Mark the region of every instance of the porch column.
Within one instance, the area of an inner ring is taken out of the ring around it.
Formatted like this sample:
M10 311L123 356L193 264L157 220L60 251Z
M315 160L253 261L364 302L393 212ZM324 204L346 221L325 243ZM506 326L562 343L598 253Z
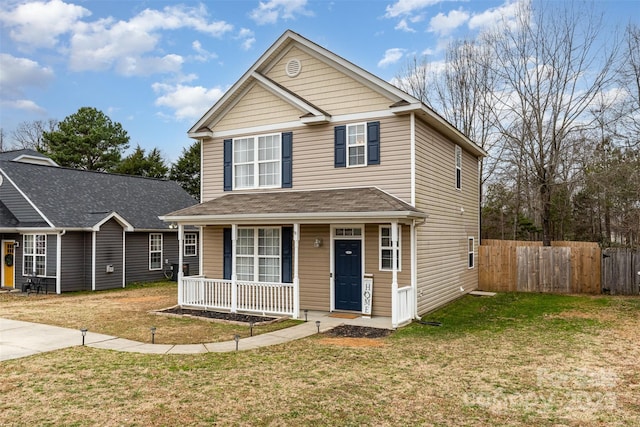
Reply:
M182 224L178 224L178 244L179 248L178 271L177 277L178 289L178 300L179 304L183 304L183 286L184 288L183 279L183 244L184 227Z
M231 232L232 248L232 265L231 284L231 312L236 314L237 310L237 284L236 261L236 255L237 233L237 224L232 224Z
M296 319L299 317L300 303L299 276L299 267L298 258L299 244L300 224L296 222L293 227L293 238L294 248L293 259L293 278L294 292L293 299L294 297L293 306L293 318Z
M392 257L392 296L391 300L392 304L392 325L395 329L398 325L398 285L397 274L398 249L399 251L398 242L398 225L397 221L391 223L391 235Z

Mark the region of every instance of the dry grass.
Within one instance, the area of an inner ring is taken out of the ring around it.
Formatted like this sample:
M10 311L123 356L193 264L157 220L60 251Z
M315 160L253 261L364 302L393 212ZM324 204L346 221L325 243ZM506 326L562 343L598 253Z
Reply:
M214 342L232 340L235 334L245 337L251 335L248 326L203 321L195 319L160 316L150 312L173 306L177 303L177 285L171 281L158 283L133 285L126 289L96 292L82 292L57 295L29 294L0 294L0 317L48 324L78 329L85 327L93 332L106 334L143 342L150 340L150 326L156 326L155 342L159 344L185 344ZM254 327L254 335L290 326L298 322L285 321L281 323Z
M290 425L349 426L371 425L380 426L419 425L452 426L640 426L640 333L640 298L559 297L539 295L501 294L494 298L464 298L428 318L444 322L442 328L413 324L386 338L371 340L376 345L362 345L358 339L343 340L320 335L282 345L237 353L188 355L142 355L78 347L2 363L0 425L103 425L107 426L192 425L286 426ZM6 312L4 299L1 312Z

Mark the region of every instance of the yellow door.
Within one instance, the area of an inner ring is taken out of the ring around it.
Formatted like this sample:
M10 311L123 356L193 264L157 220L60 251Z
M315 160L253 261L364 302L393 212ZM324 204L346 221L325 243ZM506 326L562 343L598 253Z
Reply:
M14 288L14 242L4 242L4 246L3 251L4 256L2 261L3 273L3 277L4 281L3 286Z

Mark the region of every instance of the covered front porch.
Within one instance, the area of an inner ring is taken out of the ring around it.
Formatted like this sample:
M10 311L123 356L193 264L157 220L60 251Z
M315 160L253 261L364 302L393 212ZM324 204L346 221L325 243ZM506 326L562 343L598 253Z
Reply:
M178 224L180 240L186 225L201 226L200 256L203 274L199 276L184 276L180 270L178 274L178 304L182 306L269 315L283 315L298 319L310 311L339 312L362 318L389 318L391 327L397 327L412 320L416 314L415 251L415 226L425 218L421 212L377 189L354 189L348 190L238 194L232 194L165 216L164 220ZM352 202L358 199L366 210L355 210ZM330 212L318 211L319 205Z

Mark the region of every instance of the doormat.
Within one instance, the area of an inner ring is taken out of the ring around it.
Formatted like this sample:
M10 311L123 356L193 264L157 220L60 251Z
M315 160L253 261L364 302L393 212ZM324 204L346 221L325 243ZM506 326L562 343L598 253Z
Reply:
M361 315L360 314L342 313L331 313L328 317L336 318L351 319L355 319L361 317Z

